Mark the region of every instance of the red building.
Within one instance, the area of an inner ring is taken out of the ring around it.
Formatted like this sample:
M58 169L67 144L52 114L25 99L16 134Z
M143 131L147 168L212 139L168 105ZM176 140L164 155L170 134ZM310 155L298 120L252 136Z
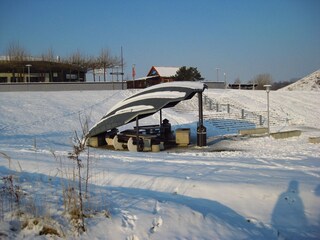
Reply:
M128 89L133 88L144 88L161 83L174 81L174 77L179 69L179 67L160 67L152 66L152 67L149 71L146 77L130 81L127 81L127 87Z

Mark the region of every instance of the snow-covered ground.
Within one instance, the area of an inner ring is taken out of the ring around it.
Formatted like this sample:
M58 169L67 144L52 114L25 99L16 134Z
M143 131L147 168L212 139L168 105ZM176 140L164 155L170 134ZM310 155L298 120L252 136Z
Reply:
M72 182L75 165L67 156L72 150L73 131L80 131L80 120L89 119L89 126L93 126L105 113L119 101L133 93L128 91L42 92L22 92L0 93L0 184L2 188L0 196L0 239L11 238L19 239L50 238L39 234L44 227L55 229L61 238L106 239L320 239L320 144L312 144L308 142L309 137L320 137L320 96L318 92L304 91L295 92L279 91L270 93L270 112L272 120L272 131L291 129L303 130L301 136L280 140L267 137L252 138L236 136L229 128L217 128L211 121L219 121L227 124L236 123L237 119L230 120L228 114L204 110L210 146L201 149L194 147L173 149L156 153L147 152L139 153L90 148L90 159L88 197L85 201L86 215L86 232L78 236L66 211L66 191L78 187ZM253 112L266 113L266 91L206 90L204 94L209 98L223 104L227 104ZM163 111L163 116L169 119L174 128L192 126L192 139L194 140L197 117L197 98ZM19 204L11 202L7 183L5 178L12 175L15 186L19 187ZM146 124L157 124L160 117L156 114L142 121ZM220 136L228 133L228 137ZM86 165L86 155L83 159Z
M280 91L307 91L319 91L320 89L320 69L316 71L301 79L296 82L289 85L281 89Z

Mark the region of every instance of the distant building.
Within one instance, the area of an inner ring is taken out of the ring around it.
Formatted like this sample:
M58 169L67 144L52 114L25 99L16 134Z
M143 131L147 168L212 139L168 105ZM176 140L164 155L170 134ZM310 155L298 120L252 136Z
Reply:
M181 68L177 67L160 67L152 66L148 73L146 77L145 77L130 81L127 81L127 88L144 88L161 83L174 81L174 77L179 69Z
M236 89L251 90L256 89L258 85L256 84L243 84L233 83L235 84L230 84L229 83L228 88L232 89Z
M201 81L205 84L206 84L209 89L225 89L226 87L226 83L221 81L217 82L219 81Z
M15 60L0 60L0 83L17 83L40 82L85 82L87 69L78 65L69 64L56 61L28 60L17 61Z

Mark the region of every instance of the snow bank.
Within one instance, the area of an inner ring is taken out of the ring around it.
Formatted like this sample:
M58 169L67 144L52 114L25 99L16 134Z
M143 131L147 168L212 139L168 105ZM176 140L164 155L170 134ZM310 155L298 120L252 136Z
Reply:
M305 77L292 84L281 89L279 90L282 91L319 91L320 89L320 70L318 70Z

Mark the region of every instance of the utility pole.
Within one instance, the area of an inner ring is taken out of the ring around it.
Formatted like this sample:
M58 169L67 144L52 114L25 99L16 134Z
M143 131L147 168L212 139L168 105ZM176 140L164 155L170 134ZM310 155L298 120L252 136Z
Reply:
M216 68L217 76L217 82L219 82L219 72L220 68Z
M269 101L269 94L271 85L264 85L265 89L266 87L267 97L267 110L268 126L268 135L270 138L270 116Z
M124 88L123 81L124 69L123 54L123 49L121 45L121 73L122 79L121 77L122 83L122 91Z

